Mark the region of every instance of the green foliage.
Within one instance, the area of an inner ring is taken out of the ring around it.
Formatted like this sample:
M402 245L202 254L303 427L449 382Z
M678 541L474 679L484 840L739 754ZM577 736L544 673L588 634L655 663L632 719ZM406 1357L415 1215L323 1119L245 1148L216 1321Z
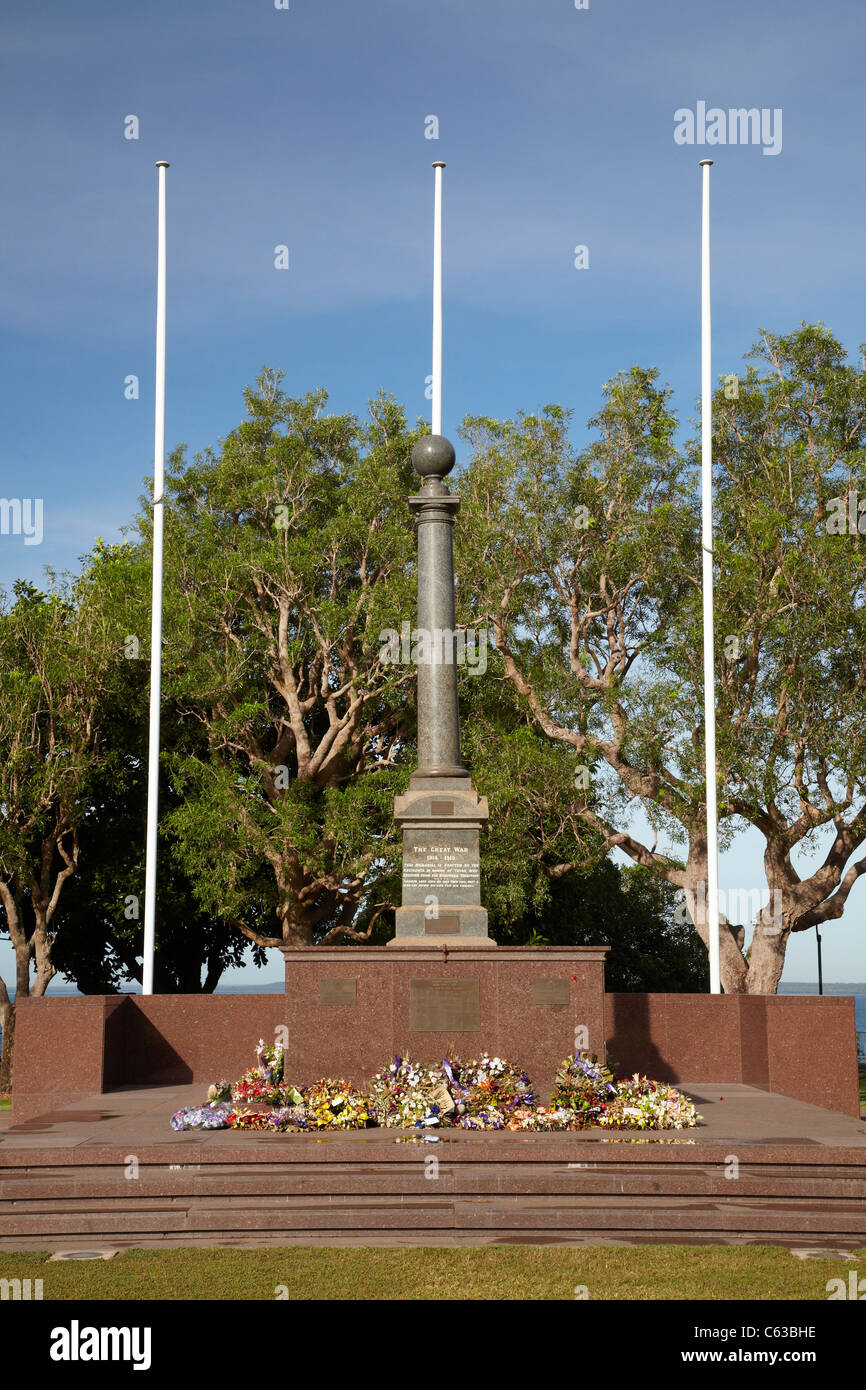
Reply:
M187 466L181 451L173 457L167 530L166 694L207 739L208 757L179 743L171 757L171 772L182 797L165 821L204 910L229 915L259 946L363 938L376 915L392 905L398 846L393 823L393 796L405 783L404 758L413 730L410 671L382 661L380 634L414 613L412 532L406 521L406 498L414 485L408 461L418 432L409 432L402 411L385 395L371 402L369 421L324 414L324 391L294 401L283 396L279 374L263 372L256 390L246 392L248 418L223 441L219 452L208 451ZM253 921L261 893L260 865L268 866L270 927Z
M473 592L477 621L489 623L520 709L546 738L568 750L590 774L581 803L586 825L668 883L691 890L706 879L699 457L696 443L681 452L675 445L676 418L655 372L636 368L607 385L591 444L577 452L567 436L567 415L555 408L511 421L468 420L464 433L473 454L461 486L465 526L460 552L461 582ZM764 333L736 394L720 389L715 400L717 761L722 847L749 822L766 837L768 886L783 896L783 930L757 931L748 959L738 923L722 933L723 985L728 990L773 991L780 977L788 936L840 915L861 866L848 862L866 837L865 543L857 525L841 534L827 523L849 493L866 498L866 372L846 365L842 348L823 325L804 325L786 338ZM829 852L820 869L802 881L791 863L791 851L826 827ZM647 816L653 843L625 828L635 808Z
M55 917L64 887L77 870L79 855L79 828L86 809L90 786L102 752L101 708L112 681L112 656L109 628L93 575L85 574L75 581L54 582L47 593L24 581L14 584L12 600L0 598L0 909L0 929L9 935L16 954L16 993L23 998L31 991L30 966L37 968L33 991L42 994L56 971L50 956L56 929ZM9 1008L6 985L0 980L0 1007Z
M517 944L578 945L610 945L605 963L605 987L612 992L655 992L674 993L705 992L709 986L707 950L691 925L676 921L676 889L640 866L623 868L606 859L588 873L571 872L550 883L550 898L542 910L527 914L512 935Z
M523 944L526 940L525 919L543 919L554 889L554 879L567 871L587 871L605 855L601 837L583 822L574 787L574 759L567 749L552 743L525 717L504 675L501 656L491 648L485 676L464 674L460 688L463 757L472 770L473 782L489 800L490 820L482 840L482 899L488 910L491 935L503 944Z

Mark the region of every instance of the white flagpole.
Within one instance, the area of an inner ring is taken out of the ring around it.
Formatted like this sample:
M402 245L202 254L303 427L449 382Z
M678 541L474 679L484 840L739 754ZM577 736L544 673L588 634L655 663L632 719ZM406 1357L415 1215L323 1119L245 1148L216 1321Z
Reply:
M158 170L158 234L154 462L152 608L146 842L146 865L142 994L153 994L155 932L160 726L163 564L165 431L166 272L165 172L170 164L161 160L156 166Z
M710 993L721 994L720 966L718 868L718 834L714 660L712 436L711 302L710 293L710 167L714 161L707 159L699 162L702 170L701 321L701 401L702 483L702 566L706 808L707 824L707 914Z
M438 161L433 163L435 184L434 203L434 264L433 287L433 342L432 365L432 434L442 435L442 171L445 166L444 162Z

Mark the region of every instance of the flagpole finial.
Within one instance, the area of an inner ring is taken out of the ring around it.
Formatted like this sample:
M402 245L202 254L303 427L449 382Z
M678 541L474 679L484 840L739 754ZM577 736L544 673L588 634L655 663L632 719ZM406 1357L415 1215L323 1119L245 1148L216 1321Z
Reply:
M711 159L707 158L698 162L701 167L706 166L710 166L715 162Z
M445 161L435 161L431 164L433 168L442 168L446 167Z
M170 167L170 163L167 161L156 161L155 167L160 168L162 167L166 168Z

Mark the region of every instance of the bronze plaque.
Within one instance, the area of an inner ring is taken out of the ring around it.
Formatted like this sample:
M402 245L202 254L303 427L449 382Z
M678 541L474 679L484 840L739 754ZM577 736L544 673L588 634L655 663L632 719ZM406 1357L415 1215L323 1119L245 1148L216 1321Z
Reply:
M431 800L430 809L431 816L450 816L454 814L454 803L450 800Z
M570 988L568 979L556 978L535 978L532 982L532 1005L545 1005L560 1008L567 1006L570 1001Z
M476 978L451 980L447 979L428 978L412 980L410 984L410 1030L414 1032L480 1032L480 981Z
M425 934L436 934L459 935L460 927L460 920L457 914L440 914L438 918L425 918Z
M357 978L322 978L320 982L320 1006L355 1006L357 1001Z

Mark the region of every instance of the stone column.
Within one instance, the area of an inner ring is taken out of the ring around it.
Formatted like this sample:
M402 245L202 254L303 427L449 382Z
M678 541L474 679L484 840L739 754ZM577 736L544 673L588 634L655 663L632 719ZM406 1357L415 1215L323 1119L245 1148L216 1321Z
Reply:
M458 701L453 558L453 524L460 500L451 494L443 480L455 463L454 449L445 437L430 434L418 442L413 453L413 465L424 481L420 492L409 499L410 509L417 519L418 547L418 623L416 644L418 660L418 768L411 778L408 793L395 801L395 821L403 832L402 906L396 912L396 934L390 946L496 946L487 933L487 913L480 903L480 831L488 817L487 801L477 795L461 762Z

